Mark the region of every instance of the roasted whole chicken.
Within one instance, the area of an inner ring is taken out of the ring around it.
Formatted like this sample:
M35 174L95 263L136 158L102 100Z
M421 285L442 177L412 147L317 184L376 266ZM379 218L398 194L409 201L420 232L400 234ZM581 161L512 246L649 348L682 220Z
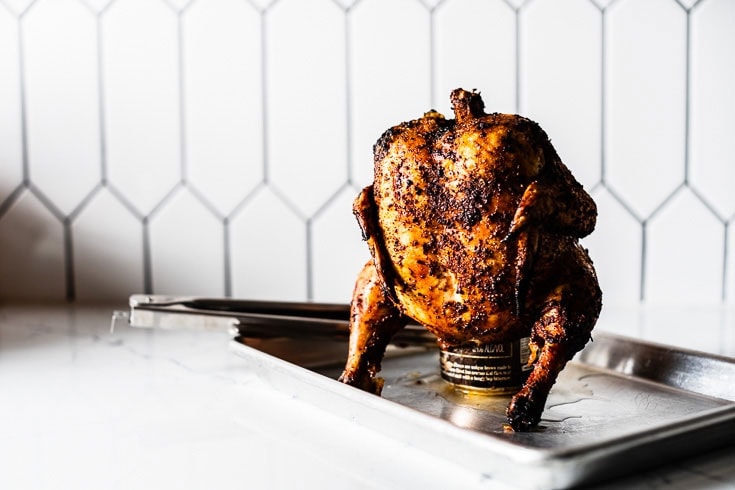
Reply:
M441 348L499 343L530 336L530 373L506 409L509 426L516 431L527 431L539 423L550 389L567 362L588 342L602 306L601 293L591 259L577 240L594 231L597 213L595 203L562 162L543 130L534 122L518 115L486 114L480 93L457 89L450 93L455 119L447 119L436 111L388 129L374 145L374 182L359 193L352 207L372 256L358 276L352 298L349 355L340 381L379 395L384 381L377 377L386 348L392 336L413 319L434 334Z

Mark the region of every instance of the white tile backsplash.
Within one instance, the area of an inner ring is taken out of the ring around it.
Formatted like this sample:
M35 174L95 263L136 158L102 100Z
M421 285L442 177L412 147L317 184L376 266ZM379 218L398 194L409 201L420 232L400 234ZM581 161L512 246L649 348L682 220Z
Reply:
M728 0L357 0L36 0L0 0L0 299L80 300L123 299L135 292L214 295L264 299L348 301L356 274L369 255L351 212L351 200L372 178L372 144L386 128L435 108L451 117L448 92L459 86L482 91L488 111L521 112L542 124L565 162L596 199L599 209L598 229L584 241L596 263L606 305L669 304L735 304L735 138L735 55L735 2Z
M308 3L298 0L284 0L279 2L266 14L266 65L267 155L268 183L279 189L305 216L312 216L339 188L347 179L347 155L345 61L345 25L343 12L329 0Z
M727 304L735 304L735 245L735 226L733 226L732 221L730 221L725 233L726 239L725 255L724 265L725 269L723 289L724 297Z
M200 294L212 297L224 296L224 239L221 221L193 194L187 188L181 187L176 192L149 221L151 274L152 288L159 291L169 291L173 294Z
M516 102L516 12L511 6L501 1L469 0L442 3L434 12L434 68L432 77L435 82L432 97L432 106L444 114L452 114L448 94L457 87L482 90L483 98L487 106L498 112L517 113ZM457 27L461 25L462 35L457 35ZM492 49L503 45L505 49ZM467 15L470 10L473 14Z
M307 299L308 277L307 233L304 219L269 187L261 186L250 196L229 223L229 246L232 293L234 297L260 299L286 299L301 301Z
M356 3L352 9L346 13L348 21L348 64L349 108L351 174L353 181L361 187L372 181L372 146L383 131L399 122L418 117L431 108L431 57L430 14L418 1L408 1L376 0Z
M84 5L75 0L42 1L30 9L23 19L24 73L27 149L30 179L64 216L71 214L100 180L99 98L97 76L96 18ZM70 168L74 173L74 179L68 179Z
M687 188L682 187L647 224L645 230L646 236L644 280L644 297L655 303L688 304L718 304L722 299L722 278L724 251L724 230L720 221Z
M195 3L182 14L182 26L185 123L184 153L185 161L184 175L223 216L231 214L244 197L262 181L264 173L263 156L263 121L261 59L261 16L248 4L240 0L215 0Z
M628 305L635 304L641 299L642 230L640 224L605 187L597 187L592 195L598 206L598 217L596 229L591 235L583 239L583 244L589 248L596 269L606 305Z
M640 219L647 219L656 209L684 180L686 127L686 14L676 2L667 0L641 0L614 3L606 14L606 53L608 61L605 71L606 148L605 169L607 182L632 209Z
M364 243L355 239L355 234L360 235L359 227L352 213L352 202L358 191L352 186L344 186L324 210L311 221L311 254L309 260L312 265L311 297L318 301L329 302L345 302L344 291L351 292L354 286L355 279L369 257L369 253Z
M25 189L7 210L0 221L0 249L2 256L0 263L0 298L31 298L41 300L58 300L64 297L66 286L65 249L64 230L62 224L49 211L33 192Z
M106 166L110 183L116 187L142 215L147 215L155 208L181 178L181 142L178 28L178 17L164 2L144 0L125 0L112 3L101 17L101 71L103 91L103 117Z
M726 0L705 2L692 13L691 23L692 49L690 111L690 161L689 174L691 186L698 190L723 220L731 220L735 214L735 193L732 188L735 181L735 165L733 161L735 153L735 139L733 135L733 110L735 106L735 60L731 50L735 43L735 4ZM721 49L726 45L731 49L726 53Z
M143 290L145 286L144 267L143 229L139 220L126 209L108 190L103 187L81 211L71 226L71 234L73 238L73 252L75 297L84 302L93 301L100 297L116 297L121 289L134 290Z
M0 7L0 137L2 141L0 145L0 210L2 210L10 195L23 182L23 143L21 117L21 93L18 39L18 23L7 9Z
M601 13L591 2L575 0L559 0L555 2L532 2L524 12L522 27L523 35L521 43L521 71L524 75L521 87L522 92L520 112L538 122L545 130L551 139L557 151L578 180L589 189L601 180L601 132L599 128L601 117Z

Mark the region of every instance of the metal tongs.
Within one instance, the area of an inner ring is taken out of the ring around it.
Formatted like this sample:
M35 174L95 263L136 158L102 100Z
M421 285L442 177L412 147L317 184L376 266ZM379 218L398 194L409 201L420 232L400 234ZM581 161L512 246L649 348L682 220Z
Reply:
M111 329L123 323L131 327L200 330L226 332L236 337L265 339L282 338L296 338L347 341L349 336L350 305L324 303L263 301L216 298L180 297L175 296L135 294L129 297L129 311L114 311ZM436 347L436 338L418 324L409 324L392 338L391 344L399 346Z

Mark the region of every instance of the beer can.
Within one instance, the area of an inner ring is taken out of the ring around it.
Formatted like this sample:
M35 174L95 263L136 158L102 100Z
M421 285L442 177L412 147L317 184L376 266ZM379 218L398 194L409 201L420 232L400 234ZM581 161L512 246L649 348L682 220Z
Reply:
M503 394L517 391L526 380L533 366L529 363L530 351L529 344L530 338L526 337L517 340L500 343L453 347L440 352L441 377L461 390L485 392L489 394Z

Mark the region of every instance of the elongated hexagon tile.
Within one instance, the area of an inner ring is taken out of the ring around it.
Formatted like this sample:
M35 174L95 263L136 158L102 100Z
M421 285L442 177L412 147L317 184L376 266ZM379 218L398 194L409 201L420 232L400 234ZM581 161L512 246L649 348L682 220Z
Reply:
M109 179L142 214L148 214L169 191L180 178L179 97L177 37L177 15L161 2L151 2L143 0L120 0L111 5L102 16L102 45L107 163Z
M718 304L722 298L722 284L724 260L724 226L688 189L684 188L648 223L647 232L645 267L645 298L647 302L671 304Z
M610 7L607 15L606 104L606 143L607 181L641 218L647 218L683 180L685 151L686 14L675 2L667 0L643 0L632 2L619 2Z
M14 299L52 301L63 301L66 295L63 227L38 200L31 192L25 192L0 220L0 287L0 298L7 300Z
M428 11L417 2L395 2L388 0L360 2L350 11L348 19L349 51L350 62L349 71L350 82L351 150L352 175L356 184L362 187L373 181L372 146L384 131L398 123L420 117L431 108L430 77L429 28L430 20Z
M582 240L582 244L588 248L598 275L598 279L603 293L603 304L616 306L636 304L640 299L641 247L642 236L640 224L602 187L592 194L598 206L598 217L596 227L592 234Z
M645 340L661 344L676 346L686 349L705 352L717 352L722 336L722 331L723 310L710 306L680 304L642 308L640 312L640 319L641 331L639 337ZM690 319L694 317L693 313L696 313L697 323L693 325Z
M603 307L592 335L593 340L598 332L604 331L631 337L641 337L642 333L642 329L640 323L640 305L633 303L612 306L606 302L605 294L603 289Z
M224 256L224 232L222 223L198 200L186 189L182 188L151 218L149 225L152 284L155 293L168 294L203 295L224 296L225 261Z
M435 50L435 92L433 96L433 106L448 118L453 117L448 94L454 89L461 87L467 90L478 89L481 93L488 112L516 113L516 59L515 55L516 33L516 17L514 11L502 0L483 1L479 0L450 0L441 4L434 14Z
M589 187L600 181L601 131L601 37L600 12L587 0L540 0L532 3L522 11L522 53L521 60L522 114L536 121L546 130L561 158L581 183Z
M144 292L143 257L143 239L142 224L105 189L101 189L76 218L72 224L73 251L76 299L82 302L113 300L124 303L130 294Z
M187 177L223 215L229 214L240 200L260 183L263 177L263 142L260 58L260 17L250 5L239 0L217 0L194 3L186 12L183 17L186 120L186 147Z
M233 296L243 298L301 301L307 300L307 281L306 226L268 187L262 187L235 217L230 221L230 245L232 286Z
M345 62L344 43L344 13L329 0L308 3L297 0L281 0L268 12L266 49L267 63L268 151L269 181L290 198L305 215L311 215L347 180Z
M100 179L100 162L98 72L96 42L96 19L89 10L76 0L39 0L23 19L24 54L28 139L28 156L31 181L67 216L94 187Z
M735 56L723 56L722 46L735 46L735 3L727 0L708 0L691 13L691 78L690 183L701 191L723 217L729 217L735 214L735 193L732 186L735 181L735 167L733 160L735 153L735 121L732 116L735 111Z
M0 7L0 109L0 141L4 142L0 146L0 207L10 194L22 182L23 176L21 120L20 87L18 32L18 21L6 10Z
M350 301L356 278L365 263L370 256L367 245L361 240L361 232L352 212L352 203L358 192L351 187L345 187L329 205L312 223L312 254L311 261L313 265L313 299L317 301L346 303Z

